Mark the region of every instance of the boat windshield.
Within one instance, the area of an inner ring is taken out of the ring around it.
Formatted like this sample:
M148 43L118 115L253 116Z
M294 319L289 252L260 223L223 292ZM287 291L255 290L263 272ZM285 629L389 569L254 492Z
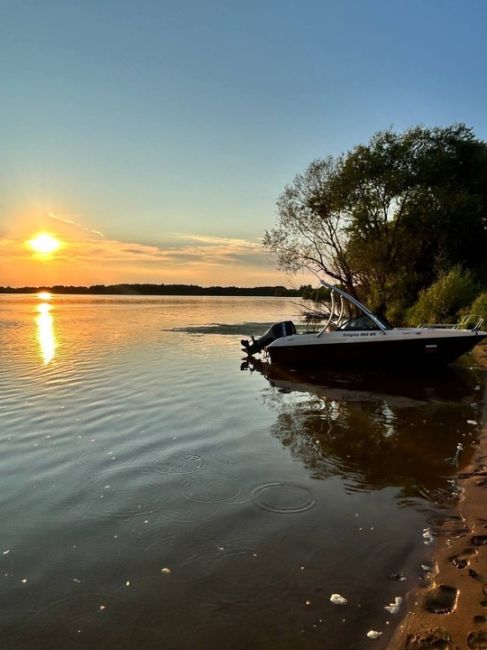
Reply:
M349 319L338 328L339 331L346 330L363 331L378 330L380 329L378 325L371 320L368 316L364 315ZM393 329L386 319L375 316L375 318L381 322L385 329Z

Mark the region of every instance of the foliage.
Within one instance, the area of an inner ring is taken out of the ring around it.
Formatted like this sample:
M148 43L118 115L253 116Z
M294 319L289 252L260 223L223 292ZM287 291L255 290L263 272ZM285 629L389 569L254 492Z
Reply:
M302 298L314 301L315 302L327 302L330 298L330 290L327 288L322 286L315 288L310 285L304 285L300 287L299 291Z
M278 217L275 227L265 234L264 245L276 255L279 267L290 272L303 268L331 277L352 294L366 301L371 308L399 319L416 298L418 292L458 264L480 277L487 247L487 143L476 139L471 129L460 124L442 128L415 127L402 133L390 130L377 133L367 145L360 145L343 155L315 161L285 189L277 201Z
M0 287L0 293L37 293L41 290L49 291L55 294L84 294L107 295L163 295L242 296L249 296L296 297L301 295L300 290L296 289L288 289L283 286L264 286L252 287L218 286L202 287L198 285L170 284L119 284L113 285L71 286L60 285L36 287L21 287L17 288L7 287Z
M470 304L478 291L478 286L469 270L464 271L460 266L456 266L447 273L443 274L429 287L420 292L418 300L408 312L408 320L411 325L417 325L421 323L450 322L456 319L460 310Z
M487 290L479 294L472 304L469 310L469 313L480 316L484 319L484 323L482 327L485 331L487 324Z
M353 274L348 262L346 247L348 239L347 229L349 224L349 216L341 207L340 185L339 181L343 166L343 160L329 157L324 160L319 160L312 163L303 175L298 175L292 184L285 188L277 203L279 215L278 226L265 234L264 245L278 256L279 266L285 270L295 272L302 267L315 272L323 271L334 279L346 284L349 289L353 291Z

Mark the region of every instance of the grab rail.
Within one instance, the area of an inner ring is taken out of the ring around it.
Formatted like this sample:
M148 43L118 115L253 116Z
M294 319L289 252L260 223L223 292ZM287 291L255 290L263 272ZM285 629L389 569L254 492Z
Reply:
M461 320L457 323L431 323L433 324L421 323L418 328L439 329L446 329L463 330L478 331L484 322L484 318L477 314L467 314L461 318ZM468 325L472 319L477 319L473 327L469 328Z

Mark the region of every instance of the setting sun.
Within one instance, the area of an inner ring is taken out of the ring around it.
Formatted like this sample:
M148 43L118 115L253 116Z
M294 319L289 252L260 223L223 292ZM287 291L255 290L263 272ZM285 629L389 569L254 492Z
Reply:
M40 233L26 243L34 252L44 254L49 254L54 252L60 248L61 242L57 239L48 233Z

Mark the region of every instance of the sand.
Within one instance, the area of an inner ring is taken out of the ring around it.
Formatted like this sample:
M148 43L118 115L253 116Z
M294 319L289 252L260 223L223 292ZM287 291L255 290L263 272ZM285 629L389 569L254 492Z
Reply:
M454 650L474 650L487 649L487 427L485 425L478 438L478 445L470 466L462 470L458 477L458 486L461 494L458 504L458 518L445 523L434 550L432 569L423 586L408 595L407 612L386 650L417 650L421 649ZM476 362L487 368L487 346L478 347L475 353ZM484 423L487 414L484 407Z

